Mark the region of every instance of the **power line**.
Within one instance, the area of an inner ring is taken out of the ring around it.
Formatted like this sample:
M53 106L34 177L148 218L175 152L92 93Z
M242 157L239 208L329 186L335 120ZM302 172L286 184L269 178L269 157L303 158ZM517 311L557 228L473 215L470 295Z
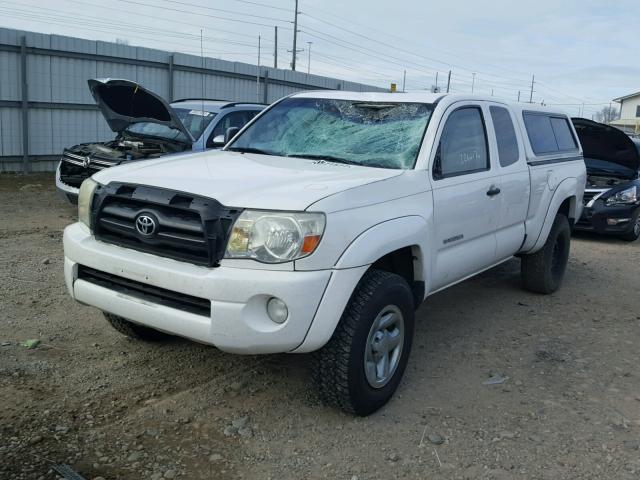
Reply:
M241 16L245 16L267 20L271 20L286 23L291 23L286 20L278 18L264 16L246 13L240 12L217 8L205 6L197 4L182 1L174 0L161 0L168 3L177 4L185 6L189 6L212 11L217 11Z

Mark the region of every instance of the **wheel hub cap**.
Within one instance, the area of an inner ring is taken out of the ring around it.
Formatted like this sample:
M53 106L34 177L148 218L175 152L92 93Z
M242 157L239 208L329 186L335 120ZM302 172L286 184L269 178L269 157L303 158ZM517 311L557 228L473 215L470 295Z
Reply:
M365 373L367 381L372 388L383 388L393 376L400 361L404 339L404 321L401 310L396 305L388 305L380 311L373 322L368 337L365 352Z

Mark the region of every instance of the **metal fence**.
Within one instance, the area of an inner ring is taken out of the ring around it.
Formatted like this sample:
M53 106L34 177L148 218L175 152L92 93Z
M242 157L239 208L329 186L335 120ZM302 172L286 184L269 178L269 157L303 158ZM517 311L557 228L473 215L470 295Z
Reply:
M114 135L98 111L86 83L87 79L105 77L130 79L136 81L170 101L174 99L200 97L269 103L297 91L313 89L339 89L357 91L382 91L383 89L362 84L298 72L257 66L249 64L100 41L0 28L0 172L33 171L53 171L63 148L80 143L112 139Z

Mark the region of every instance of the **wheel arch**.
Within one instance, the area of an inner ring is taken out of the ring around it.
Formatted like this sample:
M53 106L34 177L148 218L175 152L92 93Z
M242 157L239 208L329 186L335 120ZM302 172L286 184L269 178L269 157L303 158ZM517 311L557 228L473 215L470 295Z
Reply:
M575 224L581 213L581 208L577 201L577 197L576 193L578 186L576 178L568 178L559 184L554 193L549 204L545 218L536 241L533 246L522 253L534 253L543 247L550 232L555 218L559 212L567 216L571 227Z
M427 279L426 259L427 223L423 217L417 216L407 216L386 221L373 226L361 233L344 251L336 263L334 268L339 269L359 267L365 265L400 275L407 281L412 288L417 306L424 300L425 286Z

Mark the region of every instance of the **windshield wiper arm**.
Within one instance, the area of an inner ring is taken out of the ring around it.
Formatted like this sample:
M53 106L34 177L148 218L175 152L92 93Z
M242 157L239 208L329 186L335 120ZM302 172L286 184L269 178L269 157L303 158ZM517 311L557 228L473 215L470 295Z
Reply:
M302 158L310 159L315 160L323 160L331 162L352 165L364 166L358 162L342 158L329 155L315 154L288 154L287 157Z
M242 153L251 153L267 155L274 155L274 153L266 151L261 149L250 147L231 147L226 150Z

